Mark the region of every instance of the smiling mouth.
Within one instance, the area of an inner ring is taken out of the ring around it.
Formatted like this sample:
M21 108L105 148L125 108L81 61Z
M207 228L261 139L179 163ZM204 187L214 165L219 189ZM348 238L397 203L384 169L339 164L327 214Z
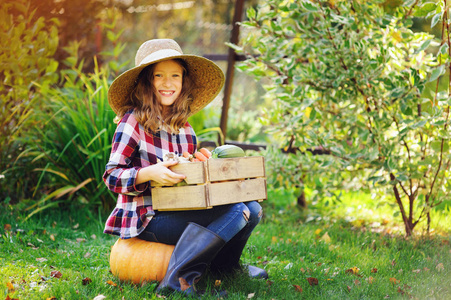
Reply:
M172 96L174 93L174 91L166 91L160 90L159 93L164 96Z

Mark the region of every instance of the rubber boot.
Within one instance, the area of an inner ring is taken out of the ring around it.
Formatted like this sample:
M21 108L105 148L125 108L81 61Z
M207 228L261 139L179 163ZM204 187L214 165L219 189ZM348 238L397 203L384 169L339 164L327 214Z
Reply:
M195 285L206 270L211 261L226 243L221 237L208 229L194 223L189 223L177 243L170 259L166 275L160 283L156 292L164 292L168 290L182 292L187 295L196 295Z
M244 265L243 268L240 264L240 258L247 242L249 238L242 239L239 233L227 243L216 256L214 260L211 263L210 267L210 271L215 274L232 274L238 272L244 272L248 273L251 278L257 278L268 279L269 275L265 270L251 265Z

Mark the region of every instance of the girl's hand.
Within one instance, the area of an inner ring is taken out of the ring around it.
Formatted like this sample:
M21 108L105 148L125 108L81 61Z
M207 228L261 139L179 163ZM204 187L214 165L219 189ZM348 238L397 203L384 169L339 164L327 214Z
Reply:
M181 174L177 174L168 168L179 163L176 161L166 161L164 162L160 162L156 164L140 169L137 175L136 184L138 184L149 181L154 181L159 183L163 185L173 185L178 183L182 181L186 176Z

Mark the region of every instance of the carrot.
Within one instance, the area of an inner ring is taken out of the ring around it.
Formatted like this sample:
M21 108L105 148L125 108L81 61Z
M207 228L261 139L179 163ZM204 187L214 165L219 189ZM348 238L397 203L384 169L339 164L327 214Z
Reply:
M202 148L199 150L207 159L211 158L212 155L210 151L206 148Z
M183 153L183 157L188 158L190 157L190 153L186 151L184 152Z
M196 152L195 151L194 156L201 161L207 161L207 157L203 154L200 152Z

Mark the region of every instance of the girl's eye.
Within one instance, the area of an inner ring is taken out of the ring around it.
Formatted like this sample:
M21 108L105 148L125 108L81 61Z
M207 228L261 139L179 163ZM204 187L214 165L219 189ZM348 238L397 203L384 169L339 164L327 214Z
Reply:
M155 77L162 77L162 75L160 74L155 74Z

